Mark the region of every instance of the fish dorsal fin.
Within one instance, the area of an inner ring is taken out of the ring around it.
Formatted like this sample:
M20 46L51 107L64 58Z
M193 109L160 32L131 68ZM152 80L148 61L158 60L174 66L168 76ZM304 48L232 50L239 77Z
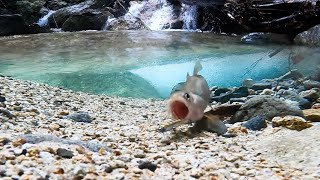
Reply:
M193 75L198 75L198 72L202 70L203 67L202 66L199 60L198 60L195 65L194 68Z

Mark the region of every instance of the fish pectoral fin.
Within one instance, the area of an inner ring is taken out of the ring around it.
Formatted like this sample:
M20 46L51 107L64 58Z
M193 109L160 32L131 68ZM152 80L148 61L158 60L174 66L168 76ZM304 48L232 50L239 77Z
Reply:
M193 75L198 75L198 72L202 70L203 67L202 66L200 62L200 60L198 60L195 65L194 68Z

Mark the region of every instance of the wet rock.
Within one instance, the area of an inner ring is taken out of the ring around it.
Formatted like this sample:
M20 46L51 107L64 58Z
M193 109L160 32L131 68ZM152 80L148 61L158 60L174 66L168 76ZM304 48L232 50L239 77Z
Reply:
M303 91L299 93L300 96L310 101L311 102L312 102L316 101L319 97L319 89L312 89L304 91Z
M46 1L47 0L22 0L17 2L16 4L17 10L23 17L26 23L27 24L31 24L36 23L41 16L40 12L42 7L45 5Z
M272 88L272 84L271 83L263 82L257 82L259 83L254 83L251 88L252 89L256 91L261 90L267 89L271 89Z
M320 46L320 25L317 25L299 34L294 38L294 42L297 44L312 46Z
M69 159L73 157L73 152L72 151L61 148L58 148L57 151L57 155L61 156L59 157L68 158Z
M63 8L58 10L51 16L48 19L50 27L55 28L61 28L67 19L73 15L75 15L88 8L93 4L93 1L86 1L84 2Z
M47 7L52 10L57 10L67 6L70 5L70 4L64 1L60 0L49 0L51 1L47 1Z
M241 107L237 112L231 119L230 122L232 123L246 121L254 117L259 116L264 119L267 120L271 120L272 118L277 116L294 115L303 117L303 115L302 111L298 108L290 105L278 99L271 96L257 96L250 99L244 104Z
M23 17L19 14L15 14L11 15L7 14L5 15L0 15L0 36L7 36L12 35L23 34L27 32L26 30L25 23Z
M274 117L272 120L272 126L274 127L278 127L280 126L285 127L289 129L301 131L302 130L308 128L312 126L312 124L308 123L304 118L296 116L286 116L284 117Z
M307 110L303 110L304 115L306 120L314 122L320 122L320 109L305 109Z
M140 162L140 164L138 166L139 169L149 169L149 170L154 172L157 168L157 165L149 161L142 161L144 162Z
M50 31L49 29L42 27L41 28L39 24L31 24L27 26L26 27L26 32L29 34L45 33L49 33Z
M88 113L84 112L78 112L80 113L75 113L64 117L67 119L71 119L75 121L76 122L81 122L90 123L92 122L92 118L91 117Z
M299 108L303 109L307 109L311 107L312 106L311 102L304 98L299 95L298 93L294 92L295 91L281 89L277 92L277 96L286 99L287 102L290 103L289 101L291 101L296 102L299 107Z
M320 88L320 82L318 81L311 80L307 80L303 82L303 84L306 89L319 88Z
M254 130L255 131L260 130L267 127L267 124L265 120L259 116L255 117L254 117L250 119L241 126L243 126L250 130Z
M62 26L62 30L67 31L72 31L91 30L102 30L107 18L110 16L114 16L111 13L107 12L102 12L97 10L91 9L87 9L71 16L64 22Z

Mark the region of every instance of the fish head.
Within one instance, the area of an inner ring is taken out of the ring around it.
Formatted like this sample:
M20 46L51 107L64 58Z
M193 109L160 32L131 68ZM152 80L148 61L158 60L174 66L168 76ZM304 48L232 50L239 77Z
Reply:
M178 91L178 92L173 93L170 98L168 103L169 107L169 113L173 119L180 120L187 120L193 122L199 120L203 117L204 111L207 106L207 103L204 99L197 95L191 92Z

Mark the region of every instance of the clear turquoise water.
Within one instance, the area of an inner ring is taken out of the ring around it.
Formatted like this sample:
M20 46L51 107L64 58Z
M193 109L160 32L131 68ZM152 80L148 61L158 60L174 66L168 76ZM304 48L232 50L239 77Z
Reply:
M320 52L318 48L312 48L297 46L286 46L273 44L263 45L247 45L239 43L239 37L218 36L213 34L203 33L156 31L124 31L120 32L86 32L41 34L0 38L0 74L13 77L41 82L78 91L115 96L146 98L166 98L174 85L185 80L187 72L192 73L194 62L198 60L202 61L203 69L200 73L206 78L210 86L216 86L227 87L240 85L243 79L250 78L257 80L277 77L287 72L291 68L297 68L306 74L313 73L315 67L319 65ZM299 54L304 58L297 64L289 63L288 58L290 53L295 55ZM268 55L279 48L284 48L270 59Z

